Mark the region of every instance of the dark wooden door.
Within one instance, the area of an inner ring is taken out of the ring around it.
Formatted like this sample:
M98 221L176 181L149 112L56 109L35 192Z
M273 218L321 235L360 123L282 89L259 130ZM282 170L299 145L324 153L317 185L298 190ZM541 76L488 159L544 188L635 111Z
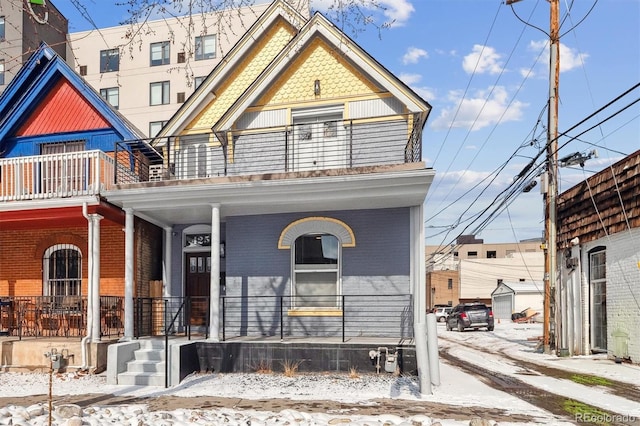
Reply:
M209 252L203 252L201 253L187 253L185 261L186 279L186 296L190 298L191 304L191 312L190 325L203 326L207 324L208 318L208 310L210 291L211 258Z

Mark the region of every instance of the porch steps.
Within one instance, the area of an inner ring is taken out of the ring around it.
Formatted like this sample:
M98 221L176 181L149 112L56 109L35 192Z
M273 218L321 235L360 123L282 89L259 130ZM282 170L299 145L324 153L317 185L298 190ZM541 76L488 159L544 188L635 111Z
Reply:
M165 386L165 355L164 342L157 340L139 340L140 348L134 352L134 360L127 362L127 371L118 374L118 385L141 386Z

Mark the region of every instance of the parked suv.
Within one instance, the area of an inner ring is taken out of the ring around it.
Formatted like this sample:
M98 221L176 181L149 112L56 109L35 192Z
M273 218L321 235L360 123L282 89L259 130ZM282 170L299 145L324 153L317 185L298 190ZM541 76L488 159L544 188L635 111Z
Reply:
M450 331L454 328L461 332L468 328L472 328L476 330L480 328L485 328L489 331L494 331L494 320L492 310L483 303L468 303L466 304L460 304L453 308L446 321L446 329Z
M438 322L444 322L453 309L453 307L436 307L434 310L435 315Z

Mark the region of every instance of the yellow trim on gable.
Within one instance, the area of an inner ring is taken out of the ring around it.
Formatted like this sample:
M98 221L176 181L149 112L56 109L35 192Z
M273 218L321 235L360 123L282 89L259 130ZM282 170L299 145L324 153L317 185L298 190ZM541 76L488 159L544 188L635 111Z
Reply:
M281 233L278 242L278 249L289 249L292 247L283 244L283 240L288 231L295 226L299 225L299 224L311 221L320 221L331 222L336 224L340 226L348 232L352 242L350 243L343 243L341 247L355 247L355 235L352 229L342 221L334 218L326 217L307 217L293 222L286 226Z

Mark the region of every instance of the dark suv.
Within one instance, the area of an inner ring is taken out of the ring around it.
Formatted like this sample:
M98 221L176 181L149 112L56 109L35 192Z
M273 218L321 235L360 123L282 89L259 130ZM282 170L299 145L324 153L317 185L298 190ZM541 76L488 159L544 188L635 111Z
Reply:
M492 310L483 303L468 303L457 305L448 316L446 322L446 329L450 331L454 328L461 332L468 328L472 328L476 330L480 328L485 328L489 331L494 331L494 320Z

